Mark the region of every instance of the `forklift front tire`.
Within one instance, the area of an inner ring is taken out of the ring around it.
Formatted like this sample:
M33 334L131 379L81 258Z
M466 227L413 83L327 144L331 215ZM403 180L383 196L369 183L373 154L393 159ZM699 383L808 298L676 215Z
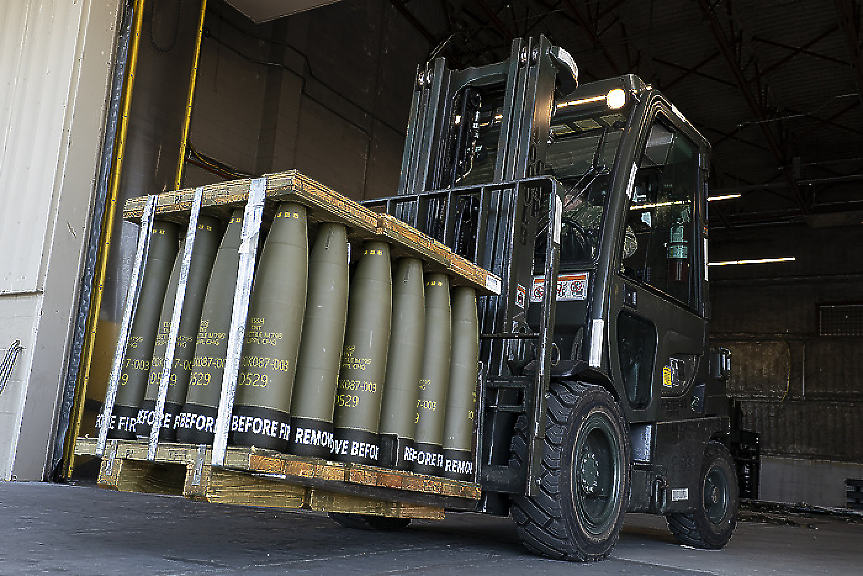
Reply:
M629 445L625 422L619 407L610 393L600 386L569 382L555 383L550 385L544 449L538 496L513 496L512 514L522 541L532 552L558 559L585 561L600 560L609 554L617 540L628 505L629 489ZM517 424L512 449L513 461L528 462L525 430L526 419L522 418Z
M739 501L739 495L734 464L728 449L720 442L712 441L707 444L701 471L698 508L692 513L673 513L666 516L668 525L676 540L681 544L703 549L722 549L730 539L736 524Z

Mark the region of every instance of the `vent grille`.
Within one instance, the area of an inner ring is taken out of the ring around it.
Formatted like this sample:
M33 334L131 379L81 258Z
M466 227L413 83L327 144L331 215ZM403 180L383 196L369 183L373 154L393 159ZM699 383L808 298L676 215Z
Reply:
M857 303L855 304L823 304L818 306L819 334L823 336L863 336L863 303Z

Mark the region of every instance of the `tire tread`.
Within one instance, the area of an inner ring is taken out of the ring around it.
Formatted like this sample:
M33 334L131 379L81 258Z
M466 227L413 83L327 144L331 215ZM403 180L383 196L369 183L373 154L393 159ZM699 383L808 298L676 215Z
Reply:
M569 416L582 396L600 387L571 382L555 382L550 386L548 402L545 447L542 461L544 470L540 478L539 493L536 497L517 496L513 498L511 512L516 524L517 531L526 548L534 553L555 559L585 562L602 560L609 555L619 537L619 530L612 536L610 544L602 554L590 554L580 549L569 536L560 498L560 480L562 461L561 455ZM511 465L522 465L527 460L527 420L523 414L517 421L511 449Z
M703 509L684 513L670 513L666 515L666 522L675 539L681 544L701 549L710 549L714 550L723 548L729 540L736 525L737 510L739 503L739 495L735 485L729 503L732 515L730 523L723 531L711 533ZM734 463L726 447L721 443L714 441L709 441L705 450L705 456L702 468L700 482L704 481L703 477L708 459L719 458L726 461L730 468L729 482L736 482L736 475L734 471ZM699 506L704 507L699 493Z

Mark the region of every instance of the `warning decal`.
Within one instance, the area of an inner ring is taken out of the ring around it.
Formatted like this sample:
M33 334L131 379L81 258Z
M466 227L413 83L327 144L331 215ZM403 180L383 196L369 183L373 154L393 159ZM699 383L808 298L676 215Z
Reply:
M587 286L589 274L585 273L569 274L563 274L558 276L557 283L557 301L566 301L585 300L587 296ZM545 276L534 276L530 297L530 302L541 302L544 295L545 283Z
M664 387L673 387L673 371L671 365L663 366L662 373L662 379Z

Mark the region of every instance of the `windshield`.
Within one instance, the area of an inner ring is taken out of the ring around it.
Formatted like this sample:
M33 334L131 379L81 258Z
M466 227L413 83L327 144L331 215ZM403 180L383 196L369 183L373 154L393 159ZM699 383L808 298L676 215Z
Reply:
M561 267L596 258L598 251L607 200L611 168L626 125L626 117L623 113L606 110L593 110L592 114L579 113L575 110L561 108L553 115L550 133L550 142L546 156L546 172L556 177L563 187L562 193L564 200L561 237ZM537 265L544 262L545 243L544 238L537 238Z

